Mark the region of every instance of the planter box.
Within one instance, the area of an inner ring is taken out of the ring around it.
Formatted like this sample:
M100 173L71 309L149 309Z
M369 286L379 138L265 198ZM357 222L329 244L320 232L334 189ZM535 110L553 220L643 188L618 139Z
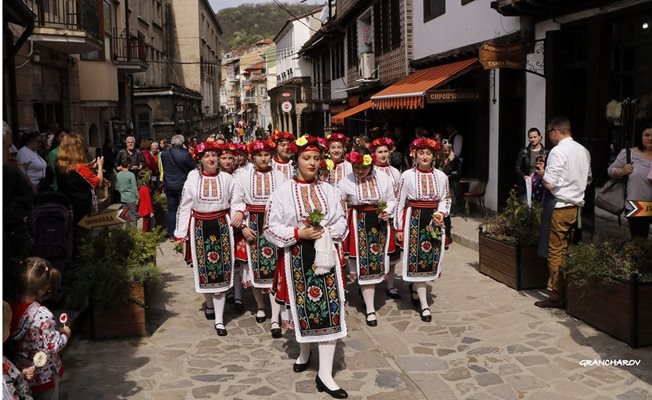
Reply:
M115 338L139 336L147 336L146 317L146 309L140 305L133 302L129 302L119 306L114 309L107 310L94 306L93 311L92 323L93 337L97 339L102 338ZM139 285L133 284L130 289L131 296L137 298L145 305L145 291L143 285Z
M479 244L480 272L512 288L519 290L546 288L549 274L546 259L538 256L536 246L526 247L500 241L481 233L479 233Z
M568 285L566 291L566 299L567 313L612 336L634 347L652 345L652 283L640 283L636 275L628 281L615 280L611 282L586 287L581 289Z

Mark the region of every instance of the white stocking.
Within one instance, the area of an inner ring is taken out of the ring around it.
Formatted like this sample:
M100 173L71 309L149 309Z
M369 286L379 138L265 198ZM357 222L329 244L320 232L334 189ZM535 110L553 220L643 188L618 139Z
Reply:
M223 324L223 317L226 299L226 296L224 292L220 293L212 293L212 300L215 310L215 324Z
M430 307L428 306L427 297L427 286L425 282L419 282L414 284L414 287L417 292L420 302L421 306L421 310L420 311L424 309ZM431 315L429 310L425 310L422 315L426 316L427 315Z
M324 384L329 390L337 390L339 387L333 378L332 373L336 345L336 341L330 341L328 342L318 343L319 359L319 369L318 376Z
M297 358L296 363L299 364L306 364L309 360L311 351L310 344L311 343L299 343L300 351L299 357Z
M252 289L257 306L258 312L257 310L256 316L259 317L264 317L265 315L265 307L264 300L262 292L262 289L258 288L252 288ZM259 311L262 310L264 311Z
M269 296L271 308L271 314L270 318L271 322L279 322L279 314L281 310L281 305L275 301L275 297L270 291Z
M361 288L362 296L365 302L366 308L366 313L369 314L375 311L374 303L375 285L362 285ZM376 318L373 314L368 320L376 320Z

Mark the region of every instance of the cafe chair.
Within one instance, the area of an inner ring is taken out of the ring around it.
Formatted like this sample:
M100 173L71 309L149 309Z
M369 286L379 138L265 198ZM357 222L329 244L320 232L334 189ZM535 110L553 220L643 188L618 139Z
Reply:
M486 182L476 179L470 179L468 182L468 190L462 195L464 196L465 214L466 216L470 215L470 201L475 198L481 209L483 219L486 215L486 210L484 202L484 197L486 189Z

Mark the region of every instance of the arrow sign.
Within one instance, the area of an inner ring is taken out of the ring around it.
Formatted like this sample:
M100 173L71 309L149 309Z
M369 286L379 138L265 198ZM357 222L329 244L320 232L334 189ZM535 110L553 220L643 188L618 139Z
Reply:
M127 217L128 208L119 208L121 209L105 211L100 213L85 216L79 221L78 225L84 228L89 229L106 226L125 223L133 221Z
M652 201L636 201L628 200L629 205L633 207L633 209L627 212L626 217L648 217L652 216Z

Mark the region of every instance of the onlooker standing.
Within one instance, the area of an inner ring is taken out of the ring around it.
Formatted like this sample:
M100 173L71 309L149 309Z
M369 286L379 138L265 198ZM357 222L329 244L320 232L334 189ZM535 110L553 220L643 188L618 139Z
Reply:
M56 158L60 149L60 144L64 135L69 131L66 129L61 129L54 139L52 145L55 147L47 154L47 163L53 176L53 190L58 192L58 187L56 177L56 166L55 164Z
M116 189L120 194L120 201L127 206L128 210L127 216L133 221L138 220L138 203L139 197L138 192L138 188L135 175L129 170L131 166L129 159L123 159L121 166L120 164L121 169L116 176Z
M463 137L458 131L457 127L451 123L446 123L446 129L448 136L448 142L452 144L454 153L459 157L462 163L464 158L463 149Z
M137 174L139 170L143 168L145 164L145 161L141 151L135 147L136 143L135 137L131 136L128 136L125 141L126 147L118 152L116 159L116 172L120 172L123 168L122 166L124 159L129 159L130 163L130 170Z
M25 172L36 189L37 189L46 176L47 163L37 152L41 145L41 135L37 132L26 133L22 138L23 145L19 150L17 154L17 163Z
M520 151L516 159L515 170L517 178L517 185L520 198L526 200L526 179L531 179L536 170L536 160L538 156L544 156L544 161L548 152L541 142L542 136L540 132L537 128L530 128L528 131L528 136L529 144ZM539 183L540 179L536 174L532 183L533 188Z
M196 168L196 163L186 149L183 148L184 139L183 135L177 134L171 138L171 148L160 153L161 160L163 179L167 201L167 229L169 237L174 241L174 232L176 224L176 216L182 190L188 174L192 170Z
M151 220L154 214L149 185L151 177L150 171L145 169L140 171L138 175L138 193L140 200L138 204L138 213L142 220L142 228L143 232L149 232L151 229Z
M460 160L453 151L453 145L450 143L446 143L442 145L439 163L439 168L448 177L450 189L452 190L454 199L453 208L453 213L458 212L461 210L463 199L463 195L460 183L461 173L461 164Z
M608 171L609 177L616 178L628 177L627 186L627 193L626 200L652 202L652 180L648 179L652 166L652 123L648 122L643 125L640 143L639 141L637 147L631 148L631 163L627 163L626 158L626 149L621 150L615 161L609 166ZM627 217L631 238L639 237L648 238L652 217ZM626 206L626 210L633 210L628 202Z
M550 151L545 169L543 163L538 163L536 169L537 174L543 178L543 186L552 194L544 199L544 215L542 223L542 232L548 225L549 229L547 250L549 274L548 288L551 292L548 299L536 302L535 305L542 308L564 308L564 281L560 268L571 240L573 231L577 227L584 201L585 191L591 179L590 155L587 149L572 139L571 126L568 117L554 117L549 123L547 129L549 141L556 146Z
M158 142L152 141L147 151L142 151L145 159L145 167L151 171L151 180L150 185L152 190L154 190L158 187L159 177L159 146Z

